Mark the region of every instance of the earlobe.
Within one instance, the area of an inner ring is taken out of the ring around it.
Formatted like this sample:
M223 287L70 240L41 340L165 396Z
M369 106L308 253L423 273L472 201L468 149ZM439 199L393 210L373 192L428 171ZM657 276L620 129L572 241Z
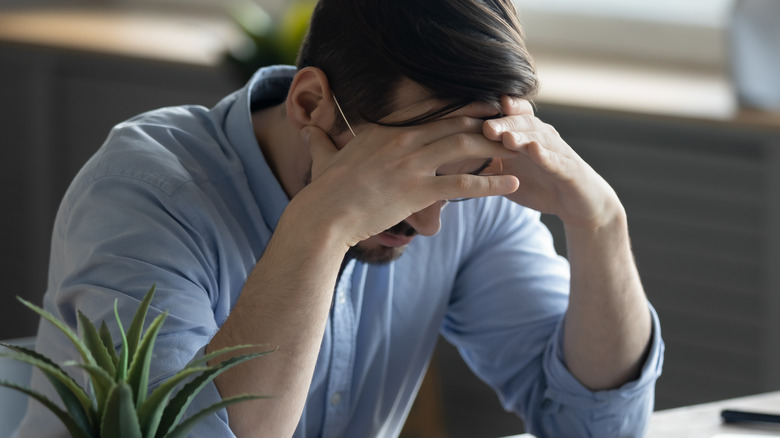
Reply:
M315 67L306 67L296 74L291 85L285 105L288 119L298 129L308 125L316 125L327 132L334 123L334 105L332 101L330 88L328 80L323 71Z

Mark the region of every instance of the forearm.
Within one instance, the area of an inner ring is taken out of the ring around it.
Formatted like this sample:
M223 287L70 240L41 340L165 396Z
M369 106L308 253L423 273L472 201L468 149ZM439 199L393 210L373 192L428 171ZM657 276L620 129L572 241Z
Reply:
M651 335L651 319L646 299L632 255L624 210L617 200L614 214L603 225L590 229L571 227L566 226L567 245L572 274L570 300L565 322L564 341L564 353L569 370L581 383L593 390L615 388L637 377L647 350Z
M237 436L265 436L274 437L291 436L299 420L307 395L328 315L338 271L347 247L339 244L320 228L316 230L302 230L289 207L263 255L251 273L231 314L207 347L207 351L214 351L227 346L245 344L266 344L278 350L266 356L245 363L220 375L214 382L223 398L246 393L269 395L273 398L231 405L228 409L231 428Z

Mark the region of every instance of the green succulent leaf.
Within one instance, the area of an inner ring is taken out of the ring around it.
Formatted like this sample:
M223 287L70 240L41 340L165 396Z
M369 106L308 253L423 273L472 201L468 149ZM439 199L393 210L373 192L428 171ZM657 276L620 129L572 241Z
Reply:
M70 416L73 420L81 429L88 430L92 430L97 416L92 406L86 409L81 404L76 393L72 392L62 381L51 377L51 372L43 371L56 391L59 395Z
M116 369L116 374L115 379L117 382L126 380L128 368L128 343L125 331L118 313L117 300L114 301L114 313L122 341L120 353Z
M0 343L0 345L27 357L31 360L36 360L40 362L34 364L28 360L21 359L17 359L37 367L43 372L50 372L60 380L77 395L82 405L85 409L89 409L92 403L87 392L65 371L57 364L44 355L41 354L34 350L26 348L21 346L3 343ZM0 353L0 356L8 356L10 353Z
M132 390L126 382L120 382L111 390L105 407L105 411L101 420L101 437L132 438L143 438L134 405Z
M0 356L9 358L35 366L44 374L54 387L68 411L73 417L74 421L87 430L91 428L91 420L89 420L88 413L94 412L92 401L86 391L69 375L61 368L49 359L42 355L32 350L17 346L3 345L14 350L16 353L0 353Z
M255 352L237 355L212 366L206 364L211 360L242 349L264 347L260 345L243 345L225 348L205 355L193 361L150 393L148 389L150 368L154 346L168 312L158 315L143 334L143 327L155 290L154 284L146 294L126 332L119 317L118 300L114 300L114 314L121 339L119 354L105 320L98 329L80 310L77 314L80 336L72 329L45 310L21 298L20 302L54 325L68 337L81 356L83 363L72 361L65 362L61 366L76 366L88 372L95 399L58 365L45 356L30 349L0 343L14 352L0 355L33 365L47 377L62 400L65 410L41 394L14 383L0 380L0 385L19 391L39 401L60 419L74 438L116 437L121 438L163 437L182 438L200 421L222 408L242 401L268 397L253 395L242 395L223 400L204 409L182 422L182 418L196 395L217 376L226 370L245 361L267 354L273 351ZM181 389L171 398L176 388Z
M195 425L206 417L223 408L233 404L248 400L270 398L267 396L251 395L245 394L225 399L206 408L194 414L166 434L163 438L185 438L187 434Z
M110 374L115 374L115 365L94 324L79 310L77 313L79 322L84 343L91 353L95 360L96 365L104 369Z
M22 298L17 296L17 299L23 304L57 327L61 331L64 333L75 346L85 363L94 365L95 361L89 350L83 341L79 338L75 332L49 312Z
M114 341L108 328L105 321L103 321L99 329L99 335L101 340L103 344L107 350L116 369L119 359L118 355L116 353Z
M150 438L155 436L158 427L167 401L170 395L177 386L191 375L209 370L209 367L196 367L188 366L164 382L154 390L144 402L138 410L138 416L144 436Z
M258 353L252 353L236 356L226 360L217 365L211 367L183 386L181 390L170 400L163 413L157 433L156 437L161 438L167 434L181 419L195 396L210 382L220 374L230 368L248 360L256 358L267 354L267 352L260 352Z
M245 349L256 348L264 348L269 344L243 344L245 345L240 345L228 347L223 348L204 355L202 357L195 359L190 362L189 366L197 366L204 365L210 360L234 351ZM260 353L260 355L263 355L271 353L277 349L273 349Z
M126 343L128 347L129 360L131 361L135 358L136 351L141 340L141 336L148 309L155 293L156 287L155 283L147 292L135 313L127 332L127 339Z
M90 428L83 429L75 420L71 418L69 414L54 403L45 396L33 390L11 382L0 380L0 385L23 393L36 400L42 404L58 417L73 438L95 438L95 436Z
M113 387L118 383L113 380L113 377L100 367L88 365L72 361L68 361L63 364L65 366L75 366L84 369L89 374L94 391L97 410L96 415L98 419L102 417L108 397L111 392Z
M154 344L161 327L168 315L167 311L162 314L158 315L149 327L144 336L133 357L128 376L128 381L135 394L136 407L140 407L146 399L149 378L149 374Z

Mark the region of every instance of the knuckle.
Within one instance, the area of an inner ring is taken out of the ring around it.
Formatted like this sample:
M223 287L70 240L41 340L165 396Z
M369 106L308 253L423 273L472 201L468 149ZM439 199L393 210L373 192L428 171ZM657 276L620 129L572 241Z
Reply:
M394 139L397 143L403 144L410 143L414 138L414 133L411 131L402 131L397 134L396 135Z
M463 133L459 133L452 136L452 143L453 147L457 149L460 152L465 152L469 150L470 137Z
M455 124L455 128L459 131L466 131L474 128L474 122L471 118L464 116L453 117L453 123Z
M413 157L408 156L404 156L399 158L396 163L394 167L405 175L412 174L416 173L414 171L417 167L418 161Z
M414 131L405 130L397 133L394 137L392 143L396 146L401 146L411 144L415 142L417 136Z
M488 177L486 178L488 187L489 188L491 193L497 192L500 188L501 187L498 179L496 178Z
M550 135L557 134L557 130L551 125L542 121L541 119L535 118L535 127L537 131L545 133L546 135Z
M540 133L540 140L543 141L543 144L549 145L554 143L556 138L557 138L557 133L554 131L548 131Z
M457 187L459 191L466 192L470 191L473 185L472 180L468 175L459 175L456 181Z
M547 135L543 132L535 132L533 136L532 135L532 140L540 144L541 145L545 145L549 144L549 140Z
M509 126L509 130L518 132L531 130L533 126L532 119L529 115L525 114L517 114L519 115L509 117L507 121Z

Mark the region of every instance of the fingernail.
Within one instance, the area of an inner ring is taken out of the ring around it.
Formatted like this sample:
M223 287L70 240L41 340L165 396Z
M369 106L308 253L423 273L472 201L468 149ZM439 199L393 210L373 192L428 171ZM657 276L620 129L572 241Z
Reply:
M310 129L307 127L303 127L305 128L301 129L300 133L302 140L308 144L309 142L310 134L311 136Z
M501 123L496 120L488 120L486 122L489 128L493 130L493 131L497 133L501 133L503 130Z

